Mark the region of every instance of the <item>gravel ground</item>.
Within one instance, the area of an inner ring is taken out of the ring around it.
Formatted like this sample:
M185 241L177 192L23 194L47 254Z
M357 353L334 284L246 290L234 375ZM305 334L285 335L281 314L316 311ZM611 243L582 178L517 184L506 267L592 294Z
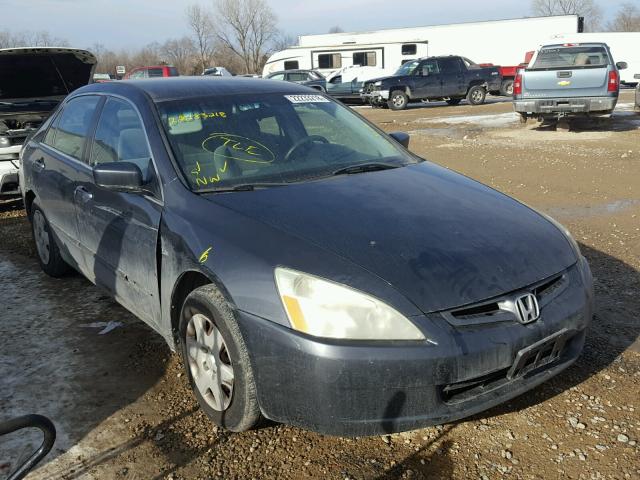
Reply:
M437 163L469 175L556 217L572 231L592 265L597 298L596 317L583 355L571 369L524 396L475 417L455 423L397 435L356 439L328 437L282 425L268 424L253 432L233 435L210 426L190 393L178 356L171 353L158 336L77 274L55 281L40 273L24 213L17 204L0 204L0 271L4 304L0 317L0 419L37 411L53 418L60 435L53 451L29 479L235 479L267 478L378 479L412 478L617 479L640 478L640 351L638 313L640 309L640 117L631 113L632 92L624 92L617 116L608 125L579 125L574 132L557 132L531 125L519 126L508 102L499 101L480 107L449 107L444 104L419 105L404 112L360 108L356 110L388 131L401 130L412 132L411 150ZM37 443L37 436L21 434L3 438L0 444L0 479Z

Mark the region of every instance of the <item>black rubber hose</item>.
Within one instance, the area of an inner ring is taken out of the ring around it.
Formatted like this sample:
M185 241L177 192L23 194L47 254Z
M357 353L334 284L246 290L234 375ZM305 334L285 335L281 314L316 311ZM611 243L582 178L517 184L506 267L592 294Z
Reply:
M56 430L54 425L48 418L35 414L20 417L4 422L0 422L0 436L4 435L27 428L37 428L41 430L43 434L43 440L39 448L20 466L9 476L7 480L21 480L46 456L53 447L56 437Z

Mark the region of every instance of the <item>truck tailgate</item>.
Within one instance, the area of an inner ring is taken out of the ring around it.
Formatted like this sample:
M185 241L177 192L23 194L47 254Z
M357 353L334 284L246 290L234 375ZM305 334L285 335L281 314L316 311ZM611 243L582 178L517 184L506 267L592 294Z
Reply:
M608 67L592 68L568 70L525 70L523 77L523 97L543 98L568 97L584 97L607 95Z

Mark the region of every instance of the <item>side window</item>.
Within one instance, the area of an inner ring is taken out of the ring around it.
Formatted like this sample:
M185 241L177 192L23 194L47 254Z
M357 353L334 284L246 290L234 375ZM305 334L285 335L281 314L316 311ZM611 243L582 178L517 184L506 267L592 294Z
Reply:
M303 72L296 72L294 73L289 73L288 76L288 81L297 82L301 82L305 81L310 80L310 79L307 73Z
M376 66L376 52L355 52L353 55L353 65L368 66Z
M141 79L146 78L146 70L137 70L133 72L129 78L132 79Z
M403 44L401 48L401 54L404 55L415 55L417 52L417 45L415 44Z
M428 60L423 62L420 67L417 71L423 76L433 75L441 72L438 67L438 63L434 60Z
M168 67L168 74L170 77L174 77L179 76L179 73L176 67Z
M299 63L296 59L296 61L285 61L284 64L284 70L294 70L299 69Z
M163 68L151 68L147 70L148 76L150 78L163 77L164 73Z
M334 54L322 54L318 55L318 68L326 69L331 68L341 68L342 66L341 56L338 52Z
M447 73L457 73L461 71L459 59L456 57L452 58L442 58L438 60L439 67L441 72L446 74Z
M97 127L90 157L90 165L123 161L134 163L140 167L145 181L149 181L151 170L150 166L151 158L143 125L135 109L128 102L110 97L104 105Z
M269 77L269 79L274 80L284 80L284 73L278 73L280 74L276 74Z
M97 106L100 100L99 96L83 96L72 99L66 104L55 125L50 128L45 141L58 150L70 156L79 160L81 159L84 142ZM47 142L51 139L52 143Z

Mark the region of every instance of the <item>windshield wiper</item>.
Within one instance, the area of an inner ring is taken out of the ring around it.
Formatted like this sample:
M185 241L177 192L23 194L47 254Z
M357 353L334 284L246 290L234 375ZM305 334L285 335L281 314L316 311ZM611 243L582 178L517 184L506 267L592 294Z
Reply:
M215 188L203 190L199 190L198 193L221 193L232 192L249 191L253 191L258 189L262 189L285 186L290 185L290 183L278 183L274 182L272 183L262 183L240 184L236 185L226 188Z
M345 175L356 174L374 171L385 170L400 168L400 165L387 163L371 162L344 167L337 170L332 173L334 176L339 175Z

